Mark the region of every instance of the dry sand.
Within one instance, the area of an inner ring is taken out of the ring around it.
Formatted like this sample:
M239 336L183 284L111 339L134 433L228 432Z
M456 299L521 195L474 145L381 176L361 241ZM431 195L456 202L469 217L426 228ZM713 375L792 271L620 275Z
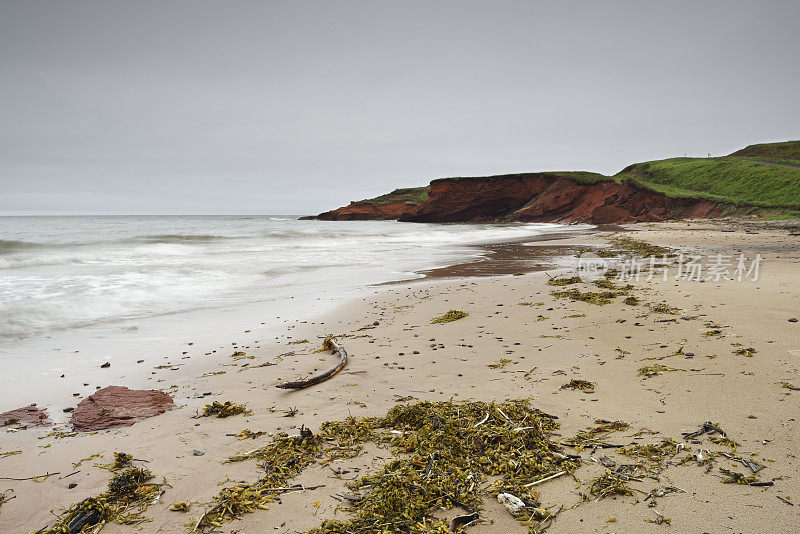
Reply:
M636 239L709 253L763 255L759 281L701 282L658 278L633 282L642 305L625 306L620 298L605 306L552 298L547 273L441 280L379 288L372 298L350 303L326 317L294 325L275 343L247 353L254 359L209 362L207 372L226 371L215 376L158 369L160 384L174 396L178 409L127 428L56 439L40 429L0 434L0 453L19 450L23 453L0 458L0 476L19 477L61 472L40 482L0 480L0 491L13 488L15 498L0 507L0 533L25 533L53 524L56 514L72 503L105 490L110 473L93 465L111 461L113 451L128 451L172 486L146 514L154 519L139 526L141 532L187 532L186 523L199 516L225 480L255 480L260 476L254 461L222 464L232 454L257 447L263 439L241 441L231 435L243 430L298 433L301 424L315 430L321 422L356 415L383 415L401 395L432 401L529 398L537 408L559 417L561 437L573 436L599 418L629 422L631 428L608 438L615 443L647 443L693 431L706 420L720 424L739 445L736 453L768 466L757 474L762 481L775 481L771 488L722 483L717 467L709 473L697 465L670 466L662 473L660 485L672 485L684 491L659 498L655 508L630 496L593 500L561 513L548 532L769 532L799 532L800 507L785 503L799 500L797 407L800 392L781 387L782 380L800 386L800 323L787 321L800 315L800 239L781 228L752 230L736 225L706 222L637 225ZM347 518L333 494L341 492L343 483L330 468L309 468L296 482L325 487L281 496L280 502L222 527L221 532L303 532L329 517ZM274 388L277 382L327 367L334 358L309 352L324 333L364 335L341 339L352 357L344 372L308 390L288 392ZM565 477L538 486L542 503L553 510L579 503L589 480L605 470L582 451L583 466L575 473L583 485ZM482 522L468 532L525 532L496 501L487 500ZM245 402L254 414L223 419L191 418L210 400ZM336 465L354 476L382 463L389 451L373 449L366 455ZM466 310L470 316L448 324L432 325L430 319L452 309ZM646 379L636 375L639 367L656 363L679 369ZM574 377L597 383L593 394L559 388ZM680 309L677 315L649 313L646 303L663 303ZM603 235L549 244L604 243ZM733 342L758 349L752 357L735 354ZM189 514L167 511L172 501L191 504ZM720 325L721 335L705 336L709 320ZM128 532L134 527L111 524L103 533ZM671 526L648 523L657 517L656 510L671 520ZM631 484L648 493L657 483L647 480ZM721 460L718 465L749 474L744 466ZM268 361L277 365L243 370L242 362L254 366ZM487 367L503 358L511 360L502 368ZM289 341L308 338L311 344L289 345ZM634 432L641 429L654 431L635 439ZM681 347L694 357L672 354ZM294 417L284 417L288 408L299 410ZM79 462L96 453L104 456Z

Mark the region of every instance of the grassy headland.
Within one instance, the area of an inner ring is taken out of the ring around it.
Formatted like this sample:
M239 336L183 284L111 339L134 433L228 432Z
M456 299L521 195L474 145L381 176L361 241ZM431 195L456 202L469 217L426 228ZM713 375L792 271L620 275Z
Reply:
M703 158L680 157L632 164L613 176L585 171L553 171L499 175L487 177L455 177L433 180L431 184L442 180L455 181L494 178L509 178L533 175L568 179L582 185L591 185L601 182L612 181L621 184L626 182L673 198L703 199L728 204L734 207L736 211L760 211L767 209L782 217L796 218L800 213L800 141L781 142L751 145L727 156ZM386 195L355 202L356 205L383 205L399 202L417 206L428 198L429 186L421 187L397 189Z
M403 202L410 205L417 205L428 198L428 194L429 186L421 186L423 187L405 188L396 189L390 193L373 198L354 202L357 205L375 205L377 206L390 204L398 202Z
M739 205L747 205L770 208L800 209L800 168L792 167L730 156L711 158L677 158L633 164L624 169L614 177L620 183L629 180L642 187L676 198L699 198Z
M767 160L771 160L781 162L792 162L800 165L800 141L788 141L782 142L759 144L750 145L729 155L733 157L742 157Z

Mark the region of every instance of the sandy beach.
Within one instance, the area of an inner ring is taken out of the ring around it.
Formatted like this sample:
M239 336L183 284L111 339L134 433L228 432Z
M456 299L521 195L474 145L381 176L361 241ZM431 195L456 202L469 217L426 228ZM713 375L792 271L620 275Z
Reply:
M154 369L154 387L172 395L178 408L124 428L59 436L48 427L0 433L0 491L12 498L0 506L0 531L18 534L51 527L65 507L106 490L111 473L95 465L112 462L115 450L130 453L169 487L143 514L153 519L136 527L107 523L102 532L189 532L222 487L258 479L263 473L254 460L223 464L232 455L264 446L274 433L299 434L302 426L316 432L323 422L363 416L381 416L399 403L529 399L532 406L559 419L554 441L564 443L599 420L626 422L627 427L604 438L615 445L656 444L669 437L680 445L659 464L659 481L641 475L628 481L635 495L581 498L607 466L636 462L611 448L563 448L564 453L580 455L580 468L536 486L541 505L557 515L547 532L753 532L796 532L800 527L797 408L800 323L789 320L800 315L800 244L794 228L769 224L705 221L631 225L625 233L603 233L546 242L558 255L588 247L608 247L610 234L713 258L720 254L736 258L761 256L757 281L752 270L744 280L676 279L674 262L665 279L660 271L650 279L626 280L638 302L627 304L623 295L604 305L555 297L551 292L574 287L586 292L594 286L582 282L562 287L547 284L552 279L576 274L564 266L524 273L500 268L494 276L444 277L377 287L369 297L342 305L332 313L291 324L278 338L259 345L219 348L244 355L216 357L207 365ZM392 455L391 449L369 445L361 456L307 468L293 481L313 490L283 492L278 500L217 529L221 532L305 532L327 519L348 519L347 506L340 499L346 481L382 466ZM274 385L330 367L336 358L316 350L325 334L335 334L351 356L346 368L332 378L308 389L287 392ZM466 532L527 532L496 499L486 496L479 519ZM245 403L252 413L219 419L194 417L211 401ZM760 486L723 482L722 468L749 476L755 473L736 458L754 461ZM709 441L708 435L682 436L698 429L710 421L736 444ZM430 322L450 310L462 310L470 315L444 325ZM711 467L682 459L697 453L715 458ZM561 389L573 379L592 382L592 388ZM237 438L244 428L268 433L256 439ZM188 512L170 511L171 503L188 503ZM446 519L464 513L455 508L441 512ZM663 365L648 377L641 368ZM56 473L36 480L9 480ZM663 497L654 488L671 488Z

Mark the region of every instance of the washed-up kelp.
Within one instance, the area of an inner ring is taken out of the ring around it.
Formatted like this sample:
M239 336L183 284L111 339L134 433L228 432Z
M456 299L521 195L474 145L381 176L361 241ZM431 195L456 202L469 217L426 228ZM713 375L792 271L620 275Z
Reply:
M564 444L573 448L578 451L596 446L601 447L618 447L618 445L614 445L607 442L606 438L612 433L628 429L629 427L628 423L620 421L612 421L597 419L594 427L588 429L580 432L574 437L565 440Z
M568 290L556 291L550 292L554 297L581 301L597 305L603 305L611 303L614 298L618 296L617 292L612 291L592 292L593 291L583 292L575 288Z
M664 303L660 303L658 304L648 304L650 311L654 313L669 314L674 315L679 313L680 311L679 309L668 305Z
M452 322L470 315L466 312L458 310L451 310L443 315L435 318L431 320L431 324L440 324Z
M564 286L583 282L580 277L574 276L576 277L562 278L552 278L548 280L547 284L553 286Z
M164 483L149 483L154 475L147 469L131 467L114 475L108 486L108 490L94 497L87 498L73 505L62 514L55 525L49 529L43 529L37 532L44 534L75 534L87 532L97 524L114 522L120 524L137 525L150 520L141 514L161 496Z
M636 240L630 237L622 235L615 235L608 238L608 242L612 245L612 249L600 249L595 251L598 256L605 257L612 257L620 255L631 256L636 256L642 258L649 257L672 258L677 256L678 251L672 248L652 244Z
M108 464L94 464L97 466L111 471L116 472L120 470L131 466L134 459L132 455L127 453L121 452L113 452L114 461Z
M15 498L13 489L8 489L0 493L0 506L1 506L5 503Z
M235 415L242 414L250 414L251 412L245 406L228 401L221 403L217 401L213 401L211 404L207 404L204 408L201 417L211 417L224 418Z
M661 373L678 371L679 369L669 367L659 364L644 366L640 368L637 372L637 376L641 376L645 379L660 375Z
M571 381L561 386L560 389L569 389L587 391L595 389L596 383L585 380L579 379L572 379Z
M482 496L509 492L524 501L530 532L538 532L539 503L536 492L525 485L562 471L571 472L580 465L576 457L562 453L549 436L558 426L554 418L531 407L527 401L511 401L500 404L477 402L422 402L394 407L382 418L349 418L344 421L324 423L316 435L303 428L300 436L277 435L266 447L232 457L229 462L257 458L266 473L259 481L223 489L195 529L208 531L257 508L263 508L279 494L294 489L287 483L308 466L360 455L366 442L386 443L399 455L380 469L350 482L347 486L357 495L351 500L349 521L328 520L314 530L315 534L335 534L353 532L431 532L431 525L442 523L433 518L433 511L458 506L470 514L480 511ZM489 476L495 479L487 488L481 489Z
M626 484L626 478L608 470L606 473L594 479L589 490L591 495L596 496L598 500L611 495L634 495L634 490Z

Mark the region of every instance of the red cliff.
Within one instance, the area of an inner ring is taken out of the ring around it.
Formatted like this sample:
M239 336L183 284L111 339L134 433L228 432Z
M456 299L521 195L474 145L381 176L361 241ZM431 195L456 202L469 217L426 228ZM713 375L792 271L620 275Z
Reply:
M692 199L674 199L636 186L627 182L621 184L608 180L598 180L593 183L580 183L572 178L552 173L528 173L480 178L456 178L435 180L430 185L428 198L415 212L401 216L400 221L417 222L480 222L503 221L542 222L588 222L599 224L668 220L689 217L708 217L720 215L724 210L719 205L708 201Z
M350 205L320 214L314 217L309 217L306 219L333 220L393 220L398 219L402 216L412 214L417 211L418 206L402 202L395 202L384 204L368 204L356 202L352 202Z
M426 188L399 190L372 200L353 202L347 206L309 218L327 220L398 220L408 222L498 222L502 221L584 223L605 224L625 222L639 222L714 217L722 215L730 206L710 201L690 198L672 198L639 186L630 181L617 182L601 175L587 172L542 172L467 178L448 178L435 180ZM400 200L396 193L414 191L419 194L412 201Z

